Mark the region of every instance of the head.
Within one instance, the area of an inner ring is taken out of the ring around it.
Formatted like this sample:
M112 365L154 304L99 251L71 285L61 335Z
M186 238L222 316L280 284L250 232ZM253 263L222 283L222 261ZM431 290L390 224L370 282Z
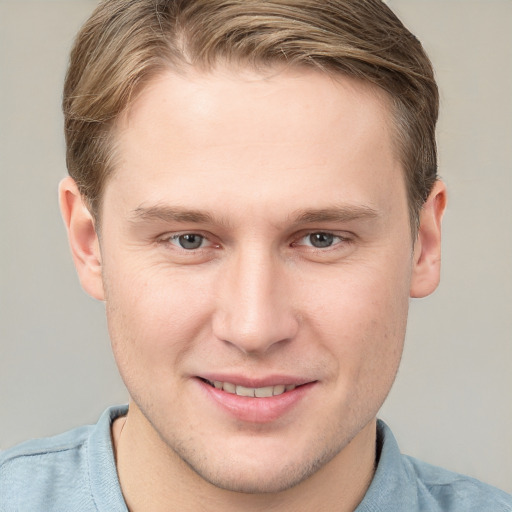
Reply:
M221 488L251 493L284 491L351 457L358 461L365 448L373 447L372 423L391 386L399 364L405 332L409 296L425 296L436 288L439 272L440 219L444 208L444 188L436 180L434 128L437 111L437 92L430 65L420 45L380 1L200 1L109 0L101 4L79 34L73 53L64 96L70 179L61 186L61 203L82 285L92 296L105 301L115 358L133 401L129 415L159 457L164 451L171 464L178 459L207 482Z
M278 65L309 67L330 75L353 77L374 85L387 93L393 116L394 144L402 165L407 189L412 233L417 229L419 212L437 178L435 129L438 113L438 92L430 62L420 43L381 0L320 2L279 0L274 2L207 0L188 1L180 0L110 0L102 2L78 35L72 54L64 91L64 110L68 168L95 218L100 214L102 193L109 177L115 170L115 128L120 115L126 111L146 84L167 70L184 74L191 69L209 71L220 63L257 69Z

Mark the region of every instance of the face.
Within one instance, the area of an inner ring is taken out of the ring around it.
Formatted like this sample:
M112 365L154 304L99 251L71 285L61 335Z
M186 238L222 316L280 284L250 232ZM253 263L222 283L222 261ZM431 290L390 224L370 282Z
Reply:
M177 455L205 479L222 488L250 492L280 491L294 485L342 455L345 448L375 417L394 380L402 351L414 257L402 169L393 150L390 110L384 95L357 81L304 70L270 71L266 74L219 69L214 72L181 77L168 73L151 82L118 126L118 167L107 185L102 205L101 236L101 267L110 334L117 363L133 401L130 414L141 417L140 428L166 451Z

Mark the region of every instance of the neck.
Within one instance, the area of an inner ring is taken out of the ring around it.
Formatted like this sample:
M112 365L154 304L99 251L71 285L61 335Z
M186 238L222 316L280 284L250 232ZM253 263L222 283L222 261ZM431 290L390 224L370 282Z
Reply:
M121 488L130 512L149 510L155 512L168 511L170 507L185 512L193 511L218 512L258 511L293 512L333 510L344 512L353 511L361 501L373 477L376 453L376 419L371 420L342 451L309 478L294 487L278 493L248 494L229 491L217 487L206 481L195 472L165 444L137 408L131 406L127 417L115 421L112 431L117 467Z

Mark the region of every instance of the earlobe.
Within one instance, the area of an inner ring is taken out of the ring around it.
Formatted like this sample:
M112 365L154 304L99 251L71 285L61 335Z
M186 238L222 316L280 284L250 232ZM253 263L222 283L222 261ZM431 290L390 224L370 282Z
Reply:
M420 213L420 222L417 239L415 243L412 274L410 292L410 296L414 298L419 298L424 297L432 293L438 286L440 277L441 255L441 224L442 218L446 205L446 185L441 181L437 181L432 190Z
M62 216L67 229L69 242L73 258L82 287L91 296L99 300L104 300L100 247L93 217L84 203L75 181L70 177L65 177L59 185L59 199Z

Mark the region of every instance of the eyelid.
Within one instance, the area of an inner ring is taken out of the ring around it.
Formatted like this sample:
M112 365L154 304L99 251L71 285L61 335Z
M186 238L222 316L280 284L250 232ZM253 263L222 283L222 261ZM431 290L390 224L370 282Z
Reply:
M322 229L310 229L301 231L293 236L290 246L296 246L307 247L313 250L324 252L337 247L342 244L344 245L352 243L356 237L354 234L345 232L337 232L336 230ZM182 231L165 233L157 237L156 243L170 244L177 249L190 253L213 247L215 248L220 247L220 243L213 241L215 237L209 233L206 233L200 230L184 230ZM330 246L324 248L312 246L311 244L299 243L305 238L311 235L320 233L332 235L337 240ZM207 244L193 250L180 247L178 243L171 243L184 235L196 235L202 237Z
M193 252L197 252L202 249L206 249L210 247L215 247L220 246L211 240L212 236L199 230L185 230L177 232L168 232L164 234L157 237L157 243L167 243L178 249L189 253ZM202 237L204 241L206 241L208 245L203 245L196 249L187 249L180 247L178 243L172 243L176 240L185 235L194 235Z
M291 245L296 246L310 247L315 250L320 251L325 251L336 247L343 243L351 243L355 237L345 232L341 233L333 230L323 229L314 229L312 230L308 230L300 233L294 237L294 240ZM324 248L316 247L310 244L301 244L298 242L314 234L325 234L332 235L336 239L340 239L332 245Z

